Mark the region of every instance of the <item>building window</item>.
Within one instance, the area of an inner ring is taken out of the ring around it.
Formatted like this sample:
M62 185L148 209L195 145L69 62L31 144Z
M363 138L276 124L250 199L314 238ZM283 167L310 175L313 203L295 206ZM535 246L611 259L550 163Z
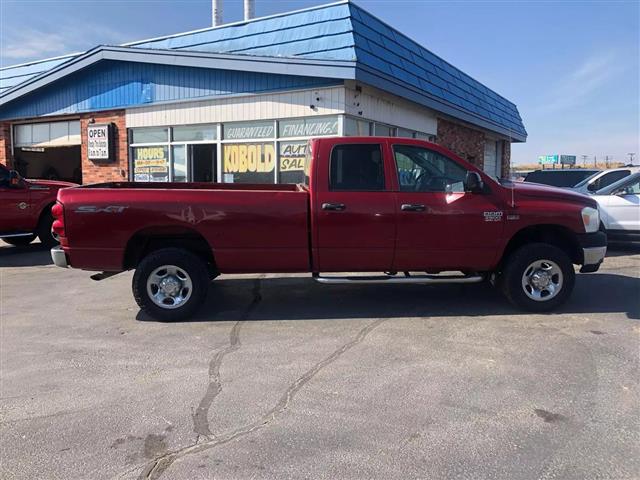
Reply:
M273 142L266 143L227 143L223 145L223 181L226 183L274 183L275 162L276 156Z
M132 160L134 173L133 177L134 181L141 182L166 182L170 181L169 170L168 146L164 146L149 146L133 147L132 150L133 159Z
M296 142L279 142L279 165L278 170L279 172L278 183L304 183L305 179L305 161L308 141L298 141Z
M345 136L371 136L371 122L365 120L355 119L350 117L346 117L344 125L344 132Z
M194 126L181 126L172 128L172 140L175 142L199 142L203 141L208 142L215 141L217 137L216 125L196 125Z
M274 121L258 121L254 122L240 122L223 124L223 136L224 140L241 140L256 139L275 138L275 128Z
M376 123L374 127L375 135L376 136L387 136L385 137L395 136L395 128L387 125Z
M278 123L278 134L280 138L288 138L311 137L338 135L338 116L331 117L317 117L281 120Z
M168 143L168 128L137 128L132 130L131 144L135 144Z

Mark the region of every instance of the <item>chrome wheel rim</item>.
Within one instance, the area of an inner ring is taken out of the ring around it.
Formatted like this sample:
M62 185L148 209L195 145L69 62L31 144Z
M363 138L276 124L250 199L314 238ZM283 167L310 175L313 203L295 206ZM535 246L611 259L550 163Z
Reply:
M147 282L147 293L154 304L164 309L174 309L183 306L190 298L192 294L193 288L192 280L186 271L179 267L172 265L164 265L155 269L149 276Z
M522 277L522 287L527 297L535 301L542 302L548 301L558 295L562 288L563 284L563 277L562 270L555 262L545 259L533 261L525 270Z

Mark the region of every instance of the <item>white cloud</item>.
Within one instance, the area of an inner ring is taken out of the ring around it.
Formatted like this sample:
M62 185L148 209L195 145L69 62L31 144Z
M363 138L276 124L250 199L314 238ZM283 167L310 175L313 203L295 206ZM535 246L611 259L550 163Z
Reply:
M559 80L551 90L548 96L539 103L538 113L546 113L557 112L581 105L589 101L592 96L612 80L624 72L627 64L617 52L610 51L608 52L597 52L593 54Z
M56 24L56 31L46 31L22 27L9 30L5 28L1 42L0 56L3 60L2 64L7 64L39 59L87 50L99 44L120 44L129 40L124 34L100 25L83 25L82 29L67 25Z

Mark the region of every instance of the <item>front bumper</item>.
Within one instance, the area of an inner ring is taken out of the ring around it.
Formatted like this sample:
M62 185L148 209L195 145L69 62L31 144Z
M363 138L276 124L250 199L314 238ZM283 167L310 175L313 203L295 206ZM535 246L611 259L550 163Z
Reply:
M59 267L66 268L68 267L68 264L65 252L64 251L61 246L57 246L51 249L51 257L55 265Z
M582 266L580 270L581 273L589 273L597 271L605 257L607 249L607 238L606 233L600 231L592 233L579 235L578 239L582 250L583 257Z

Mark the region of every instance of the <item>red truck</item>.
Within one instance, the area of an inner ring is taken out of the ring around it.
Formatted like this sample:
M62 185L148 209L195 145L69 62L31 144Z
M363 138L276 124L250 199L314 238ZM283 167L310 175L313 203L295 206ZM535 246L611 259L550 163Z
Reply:
M61 190L53 212L56 218L53 226L62 244L51 251L55 265L103 272L96 279L135 268L132 290L139 307L160 320L184 319L194 314L205 299L210 281L221 274L310 272L320 283L473 283L488 280L500 288L514 305L532 311L547 311L563 303L571 293L575 281L574 264L582 265L581 272L595 272L606 254L606 235L601 231L596 201L580 194L547 186L498 182L444 148L428 142L406 138L352 137L311 139L307 148L304 185L106 183Z
M37 236L45 247L51 247L59 242L52 234L53 217L51 213L51 207L55 204L58 191L62 188L76 186L72 183L49 180L28 180L21 178L17 172L0 165L0 238L7 243L18 246L29 245Z

